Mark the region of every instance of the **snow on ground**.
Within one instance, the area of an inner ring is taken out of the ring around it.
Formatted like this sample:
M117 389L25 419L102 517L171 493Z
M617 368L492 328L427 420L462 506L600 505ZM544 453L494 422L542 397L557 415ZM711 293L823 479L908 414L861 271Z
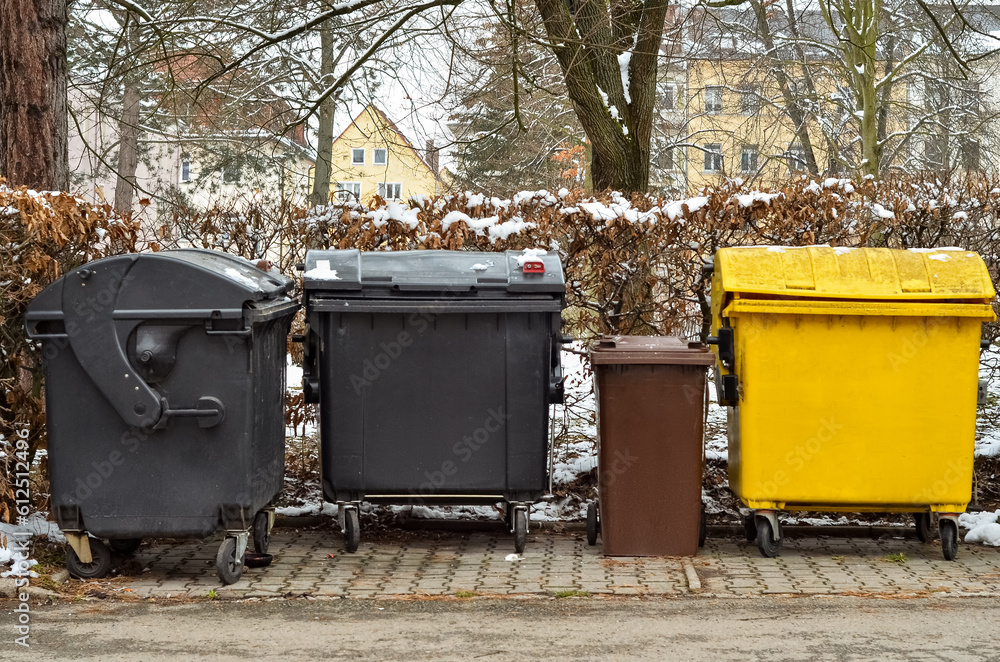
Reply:
M0 523L0 568L10 567L0 572L0 577L23 576L25 568L29 568L38 564L34 559L23 559L17 544L18 540L22 540L45 537L56 543L64 543L66 540L54 522L46 521L46 513L34 513L15 524ZM28 574L32 577L38 577L37 573L31 570Z
M965 542L970 543L977 542L992 546L1000 546L1000 524L997 519L1000 515L1000 511L994 512L963 513L959 515L959 524L968 531L965 537Z

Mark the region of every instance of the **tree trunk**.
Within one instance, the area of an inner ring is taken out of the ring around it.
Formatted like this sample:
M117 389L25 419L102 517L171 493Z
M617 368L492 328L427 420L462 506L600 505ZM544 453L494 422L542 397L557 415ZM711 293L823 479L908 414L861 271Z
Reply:
M592 157L590 171L594 190L614 189L627 193L648 191L649 159L656 86L657 61L668 7L666 0L653 0L612 3L611 8L599 2L568 3L563 0L535 0L546 30L548 45L556 55L576 114L591 143ZM622 66L627 73L623 81Z
M776 81L780 88L786 113L792 122L795 132L795 137L803 149L807 170L814 175L818 175L819 169L809 131L806 113L801 104L801 100L792 89L790 77L785 68L785 63L778 58L778 54L768 20L767 8L764 3L759 0L752 0L751 4L754 10L759 34L764 45L775 61L773 73Z
M120 133L117 177L114 204L115 209L122 214L126 214L132 211L133 199L135 190L138 150L138 136L139 106L140 98L139 91L134 84L127 84L124 91L122 115L119 125L119 135Z
M67 0L0 0L0 175L7 178L9 184L16 186L24 185L37 190L68 190L66 29L67 17Z
M321 102L319 109L319 118L317 136L316 160L313 189L311 199L313 206L329 204L330 195L330 183L332 171L332 151L334 116L336 97L331 94ZM334 69L334 35L328 24L321 31L321 79L324 85L328 85L333 79Z

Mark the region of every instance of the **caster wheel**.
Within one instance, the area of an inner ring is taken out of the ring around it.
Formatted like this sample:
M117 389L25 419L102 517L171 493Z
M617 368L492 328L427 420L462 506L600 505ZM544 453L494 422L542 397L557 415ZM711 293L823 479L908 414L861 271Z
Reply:
M744 534L747 542L754 543L757 539L757 526L753 515L747 515L743 517Z
M356 552L359 546L360 540L360 529L359 516L357 508L352 507L346 509L345 516L345 527L344 538L345 548L347 552L352 553Z
M704 504L702 504L700 512L699 531L699 536L698 547L700 548L704 547L707 536L707 517Z
M764 517L756 517L756 534L758 548L761 554L766 558L775 558L779 556L782 548L782 539L780 525L777 533L779 538L775 541L772 535L772 527L770 521Z
M142 542L142 538L137 538L133 539L115 539L109 540L109 546L112 552L124 556L132 556L139 548Z
M79 579L95 579L105 577L111 568L111 549L101 540L91 537L89 541L92 559L91 563L83 563L72 548L67 545L66 550L66 566L70 575Z
M598 507L596 503L589 503L587 509L587 518L586 523L587 539L588 545L595 546L597 542L599 528L598 517Z
M958 549L958 529L957 524L954 520L943 518L939 520L939 529L942 547L943 555L945 559L951 561L956 558Z
M523 552L525 547L527 531L527 514L524 508L519 508L514 511L514 532L515 552L519 554Z
M236 548L237 542L235 538L227 537L221 545L218 551L216 561L216 569L218 577L224 585L229 585L235 583L241 578L243 570L243 557L237 558L236 553Z
M914 514L914 518L917 538L922 542L929 542L933 540L935 534L932 522L932 515L928 512L920 512Z
M267 554L270 540L269 520L268 513L264 511L260 511L256 515L253 522L252 533L255 552L259 554Z

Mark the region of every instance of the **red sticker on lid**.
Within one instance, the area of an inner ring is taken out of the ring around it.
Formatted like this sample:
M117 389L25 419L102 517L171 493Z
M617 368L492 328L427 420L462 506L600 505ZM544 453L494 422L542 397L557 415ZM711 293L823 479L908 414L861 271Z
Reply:
M545 268L544 263L540 260L529 260L524 262L522 269L524 274L525 273L545 274Z

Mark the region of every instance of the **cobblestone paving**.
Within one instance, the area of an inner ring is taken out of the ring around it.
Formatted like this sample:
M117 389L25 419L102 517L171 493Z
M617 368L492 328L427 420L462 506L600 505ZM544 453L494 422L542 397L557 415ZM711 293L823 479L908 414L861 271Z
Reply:
M699 595L727 597L779 594L912 594L993 595L1000 591L1000 549L960 544L958 560L949 563L942 558L939 544L922 544L914 539L814 538L787 538L780 559L762 559L754 545L735 539L710 539L700 555L691 559L669 558L603 558L600 546L588 547L582 533L531 532L525 552L519 560L506 560L514 549L509 536L488 533L413 535L394 541L364 541L356 554L344 553L339 535L330 531L275 529L270 546L275 562L268 568L246 569L241 581L223 588L215 575L214 562L218 541L144 545L135 557L147 569L128 583L117 583L112 590L139 597L201 598L214 588L219 598L236 598L297 596L369 598L395 596L552 595L565 590L597 595Z

